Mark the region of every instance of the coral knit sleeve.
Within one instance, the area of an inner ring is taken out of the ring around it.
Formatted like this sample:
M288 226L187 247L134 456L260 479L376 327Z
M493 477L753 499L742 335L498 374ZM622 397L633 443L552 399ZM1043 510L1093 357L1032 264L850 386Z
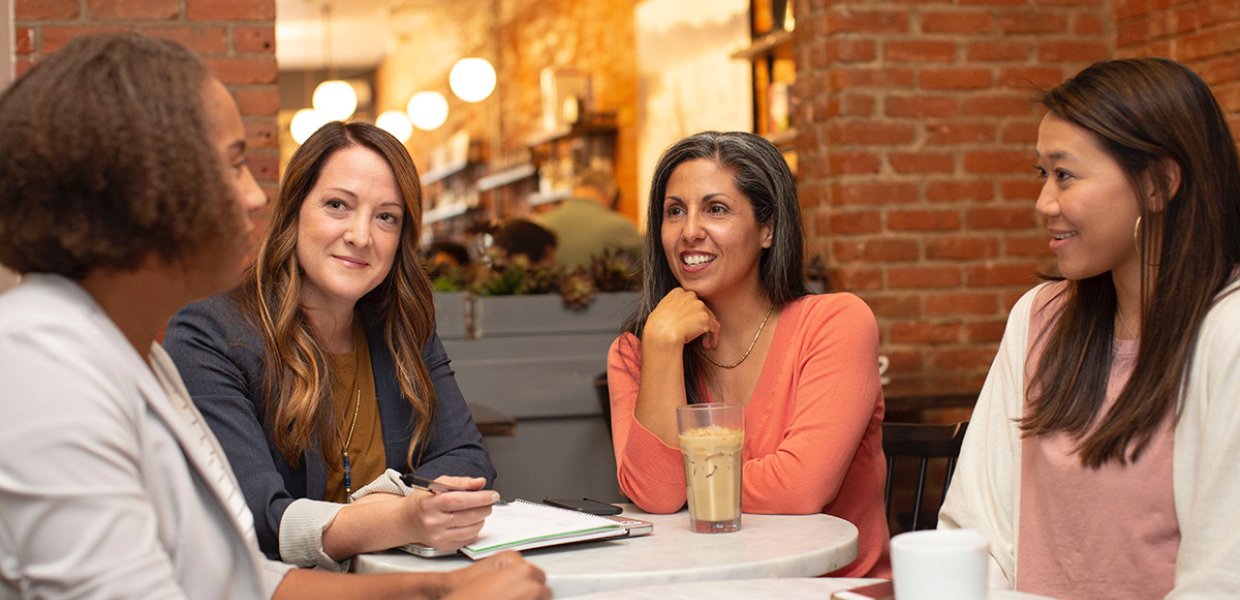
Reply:
M746 407L742 508L747 513L794 514L828 513L848 520L860 529L859 558L841 576L881 576L887 572L887 529L883 498L886 465L881 446L882 396L877 369L878 332L873 314L861 300L847 293L804 297L785 306L753 395ZM679 449L667 445L636 421L634 414L640 378L640 340L627 332L615 341L609 354L608 377L611 396L614 446L621 490L638 506L650 512L663 513L678 511L685 503L684 475Z

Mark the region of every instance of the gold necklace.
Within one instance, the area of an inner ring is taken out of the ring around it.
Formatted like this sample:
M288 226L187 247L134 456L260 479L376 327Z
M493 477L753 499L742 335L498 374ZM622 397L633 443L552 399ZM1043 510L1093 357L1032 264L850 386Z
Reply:
M349 456L349 446L354 433L360 410L360 386L358 384L355 399L355 405L353 413L351 425L342 450L343 466L344 471L343 476L343 482L347 500L351 494L351 462Z
M702 353L706 360L717 367L724 369L731 369L737 367L745 361L751 353L773 311L773 303L772 303L749 345L742 357L735 362L729 365L721 364L715 361L709 355Z

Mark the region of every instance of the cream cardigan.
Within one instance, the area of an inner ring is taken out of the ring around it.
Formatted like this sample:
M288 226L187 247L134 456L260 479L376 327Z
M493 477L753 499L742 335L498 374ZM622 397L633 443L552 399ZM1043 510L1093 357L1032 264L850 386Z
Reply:
M1240 280L1230 283L1205 318L1199 334L1174 435L1173 480L1175 508L1181 532L1174 587L1168 598L1231 598L1240 592L1240 467L1235 463L1240 456ZM991 587L1015 588L1020 489L1021 440L1017 420L1022 414L1027 338L1035 288L1026 293L1013 308L997 355L975 407L954 477L939 517L939 528L967 528L979 531L991 540Z

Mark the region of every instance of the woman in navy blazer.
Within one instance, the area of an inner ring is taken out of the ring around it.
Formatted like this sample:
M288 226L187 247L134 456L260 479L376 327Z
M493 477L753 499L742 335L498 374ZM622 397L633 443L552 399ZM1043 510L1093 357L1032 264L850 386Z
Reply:
M474 540L498 495L484 488L496 477L453 375L448 358L435 332L429 280L417 261L416 247L421 217L421 190L413 163L399 141L371 124L334 122L314 133L291 159L266 237L259 244L255 261L236 291L185 307L170 323L165 342L194 400L225 449L255 518L261 548L270 556L298 565L342 569L351 555L416 542L452 551ZM409 471L468 491L435 495L403 486L399 476Z

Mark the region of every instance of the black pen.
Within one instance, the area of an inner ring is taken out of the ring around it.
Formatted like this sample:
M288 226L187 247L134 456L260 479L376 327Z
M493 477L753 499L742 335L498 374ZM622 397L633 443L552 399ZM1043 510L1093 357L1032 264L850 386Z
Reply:
M475 491L473 490L466 490L437 481L418 476L413 473L402 474L402 479L405 484L416 489L420 489L435 494L451 492ZM508 503L500 498L494 504L500 506Z

